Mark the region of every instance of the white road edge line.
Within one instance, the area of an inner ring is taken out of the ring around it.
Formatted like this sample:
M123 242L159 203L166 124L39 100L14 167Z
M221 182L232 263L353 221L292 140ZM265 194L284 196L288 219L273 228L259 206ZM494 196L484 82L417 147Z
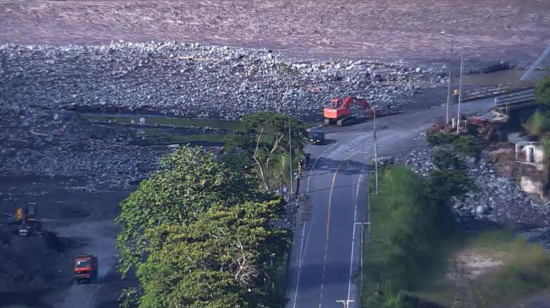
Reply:
M351 290L353 270L354 245L355 241L355 229L357 217L357 208L358 204L359 190L362 179L364 167L366 166L366 162L362 167L357 184L356 194L355 198L353 227L352 240L352 247L350 259L350 265L348 291L347 299L350 299L351 294Z
M296 304L299 287L299 283L301 274L301 266L303 257L302 253L302 249L304 244L304 233L301 240L300 249L300 253L298 265L298 270L296 286L295 290L295 294L292 307L296 308ZM339 144L339 142L337 142L330 146L321 153L315 160L308 176L307 187L306 191L309 195L311 174L315 169L315 166L320 158L328 151ZM350 265L350 279L348 289L348 299L350 295L350 293L352 276L353 262L354 239L352 241L352 261ZM357 188L356 194L355 211L354 216L353 239L355 238L355 223L357 211L357 198L359 190L359 186L361 181L359 181ZM396 136L392 135L386 137L380 138L379 141ZM361 170L360 178L361 180L363 170L367 163L366 162ZM305 233L305 228L306 224L304 222L303 232ZM309 237L310 231L309 229L308 232L307 237ZM374 147L372 145L366 149ZM366 152L361 154L367 154Z
M302 238L300 248L299 258L298 271L296 286L294 299L293 306L294 307L296 307L296 303L297 299L300 276L302 261L303 258L302 257L304 241L305 232L306 228L306 224L304 222L303 227Z
M299 259L298 264L298 272L297 276L295 294L293 302L293 308L296 308L296 304L298 292L301 273L301 268L303 256L303 249L305 237L306 224L304 221L303 225L303 229L300 247ZM318 156L314 162L310 171L310 173L308 176L307 188L306 190L307 194L309 194L310 184L310 180L312 176L313 171L315 170L315 166L320 158L329 150L333 148L334 146L338 145L338 141L336 143L330 146L326 149ZM308 237L309 235L309 230L308 232Z

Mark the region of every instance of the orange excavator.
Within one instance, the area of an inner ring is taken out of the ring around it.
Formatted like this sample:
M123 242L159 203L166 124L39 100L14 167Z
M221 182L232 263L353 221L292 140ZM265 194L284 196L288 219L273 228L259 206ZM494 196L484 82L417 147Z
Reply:
M333 125L344 126L354 124L357 118L351 113L353 112L349 109L353 105L358 105L362 107L366 111L369 116L373 116L373 112L370 106L365 99L361 99L351 96L347 96L344 100L336 98L331 100L331 106L324 108L323 114L325 118L325 125Z

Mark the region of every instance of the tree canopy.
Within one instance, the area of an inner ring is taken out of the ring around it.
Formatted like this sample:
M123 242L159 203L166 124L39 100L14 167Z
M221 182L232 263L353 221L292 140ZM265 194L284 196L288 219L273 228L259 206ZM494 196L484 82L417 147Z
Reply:
M117 247L119 251L119 270L124 276L134 269L141 286L126 291L133 296L127 297L123 305L136 305L141 308L172 307L255 307L282 307L284 300L271 289L275 269L284 261L282 252L289 246L289 230L274 228L274 222L284 216L284 201L278 197L260 192L256 180L250 175L231 164L233 160L221 159L202 149L184 146L160 159L161 169L142 182L136 191L121 203L122 212L116 220L123 228L117 239Z
M550 107L550 76L546 76L546 77L540 80L537 84L535 90L535 97L536 101L546 106L546 107Z
M177 225L165 224L152 229L149 233L152 237L151 244L159 248L153 251L146 262L139 267L137 273L144 291L140 306L144 308L185 307L210 307L215 308L238 307L283 307L284 299L275 295L272 285L276 269L283 261L284 254L275 254L288 248L288 230L274 230L271 223L283 213L282 200L276 198L267 202L248 202L232 207L215 206L208 211L198 220L188 225Z
M233 134L227 136L225 140L226 147L229 151L238 149L252 161L254 171L260 180L262 189L265 191L276 188L280 188L286 181L289 176L289 164L293 162L293 168L296 168L298 160L303 148L307 134L304 124L299 121L278 113L270 112L259 112L261 113L248 114L243 117L243 128ZM289 123L290 125L290 140L289 139ZM289 160L292 152L292 162Z
M161 170L151 175L149 179L142 181L137 190L121 203L122 212L116 220L123 228L117 239L117 246L120 256L120 269L125 275L130 268L137 265L149 250L149 246L145 240L145 233L148 229L165 223L184 224L197 219L209 208L215 205L221 205L230 206L255 197L254 189L255 185L253 179L239 172L234 172L222 162L218 161L214 155L199 148L193 148L185 146L170 154L160 159Z

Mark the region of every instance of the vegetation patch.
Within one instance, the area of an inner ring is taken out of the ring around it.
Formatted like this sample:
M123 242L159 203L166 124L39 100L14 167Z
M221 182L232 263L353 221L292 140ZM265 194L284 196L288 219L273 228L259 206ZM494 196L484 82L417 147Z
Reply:
M438 131L438 132L431 133L427 134L427 141L430 145L434 146L443 145L451 145L461 154L473 157L477 157L482 153L477 145L474 136L459 136L455 134L451 133L447 133Z
M247 114L242 118L243 128L225 137L225 145L228 151L233 151L238 152L249 159L256 177L260 179L261 188L265 191L276 189L281 189L287 182L290 177L290 163L295 171L298 164L299 158L303 151L307 134L306 127L302 122L281 114L273 112L260 112L262 113Z
M529 118L525 124L525 127L528 132L533 135L542 136L548 134L550 131L550 112L546 111L543 111L539 109Z
M447 207L436 204L429 196L423 179L406 167L396 166L385 170L380 178L379 189L379 195L371 195L370 212L372 223L370 237L370 243L365 254L364 274L366 283L362 298L363 306L370 307L402 307L406 305L402 300L403 290L414 290L427 281L444 265L446 259L445 240L452 236L455 224Z
M549 75L540 80L537 84L535 90L535 97L536 101L542 104L547 107L550 107L550 75Z
M521 299L550 289L550 254L540 246L529 244L522 238L513 238L511 232L503 231L489 231L476 235L470 236L459 245L449 262L447 271L443 273L430 286L425 285L422 291L415 293L415 295L449 307L492 307L497 305L514 303Z
M139 287L125 290L127 296L122 307L156 308L161 307L209 307L216 308L239 307L255 307L278 308L284 306L284 297L278 284L282 281L278 276L286 261L285 254L289 246L290 230L275 227L275 222L281 219L285 214L284 200L280 197L262 192L255 178L245 167L244 162L236 156L229 155L227 159L219 160L212 154L201 149L184 146L161 159L161 169L142 182L136 191L121 203L122 212L116 220L123 228L117 239L117 247L119 251L119 270L124 276L134 270L139 281Z
M459 195L467 189L472 189L470 181L464 173L463 165L456 155L445 151L435 151L433 160L440 169L432 172L430 179L424 180L406 167L396 166L385 169L380 179L378 195L371 194L370 210L372 223L364 257L364 282L361 306L369 308L414 308L418 301L429 301L443 306L460 308L487 307L507 303L512 303L550 288L550 254L540 246L529 244L522 238L514 238L511 232L488 231L472 235L461 230L452 217L448 205L450 196Z

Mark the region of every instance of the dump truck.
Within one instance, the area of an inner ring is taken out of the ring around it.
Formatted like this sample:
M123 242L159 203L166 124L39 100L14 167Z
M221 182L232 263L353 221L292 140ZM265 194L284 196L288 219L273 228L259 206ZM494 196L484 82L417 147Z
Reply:
M90 254L85 254L83 255L79 255L76 257L74 269L76 282L79 284L83 282L91 283L97 279L98 267L98 261L97 257Z

